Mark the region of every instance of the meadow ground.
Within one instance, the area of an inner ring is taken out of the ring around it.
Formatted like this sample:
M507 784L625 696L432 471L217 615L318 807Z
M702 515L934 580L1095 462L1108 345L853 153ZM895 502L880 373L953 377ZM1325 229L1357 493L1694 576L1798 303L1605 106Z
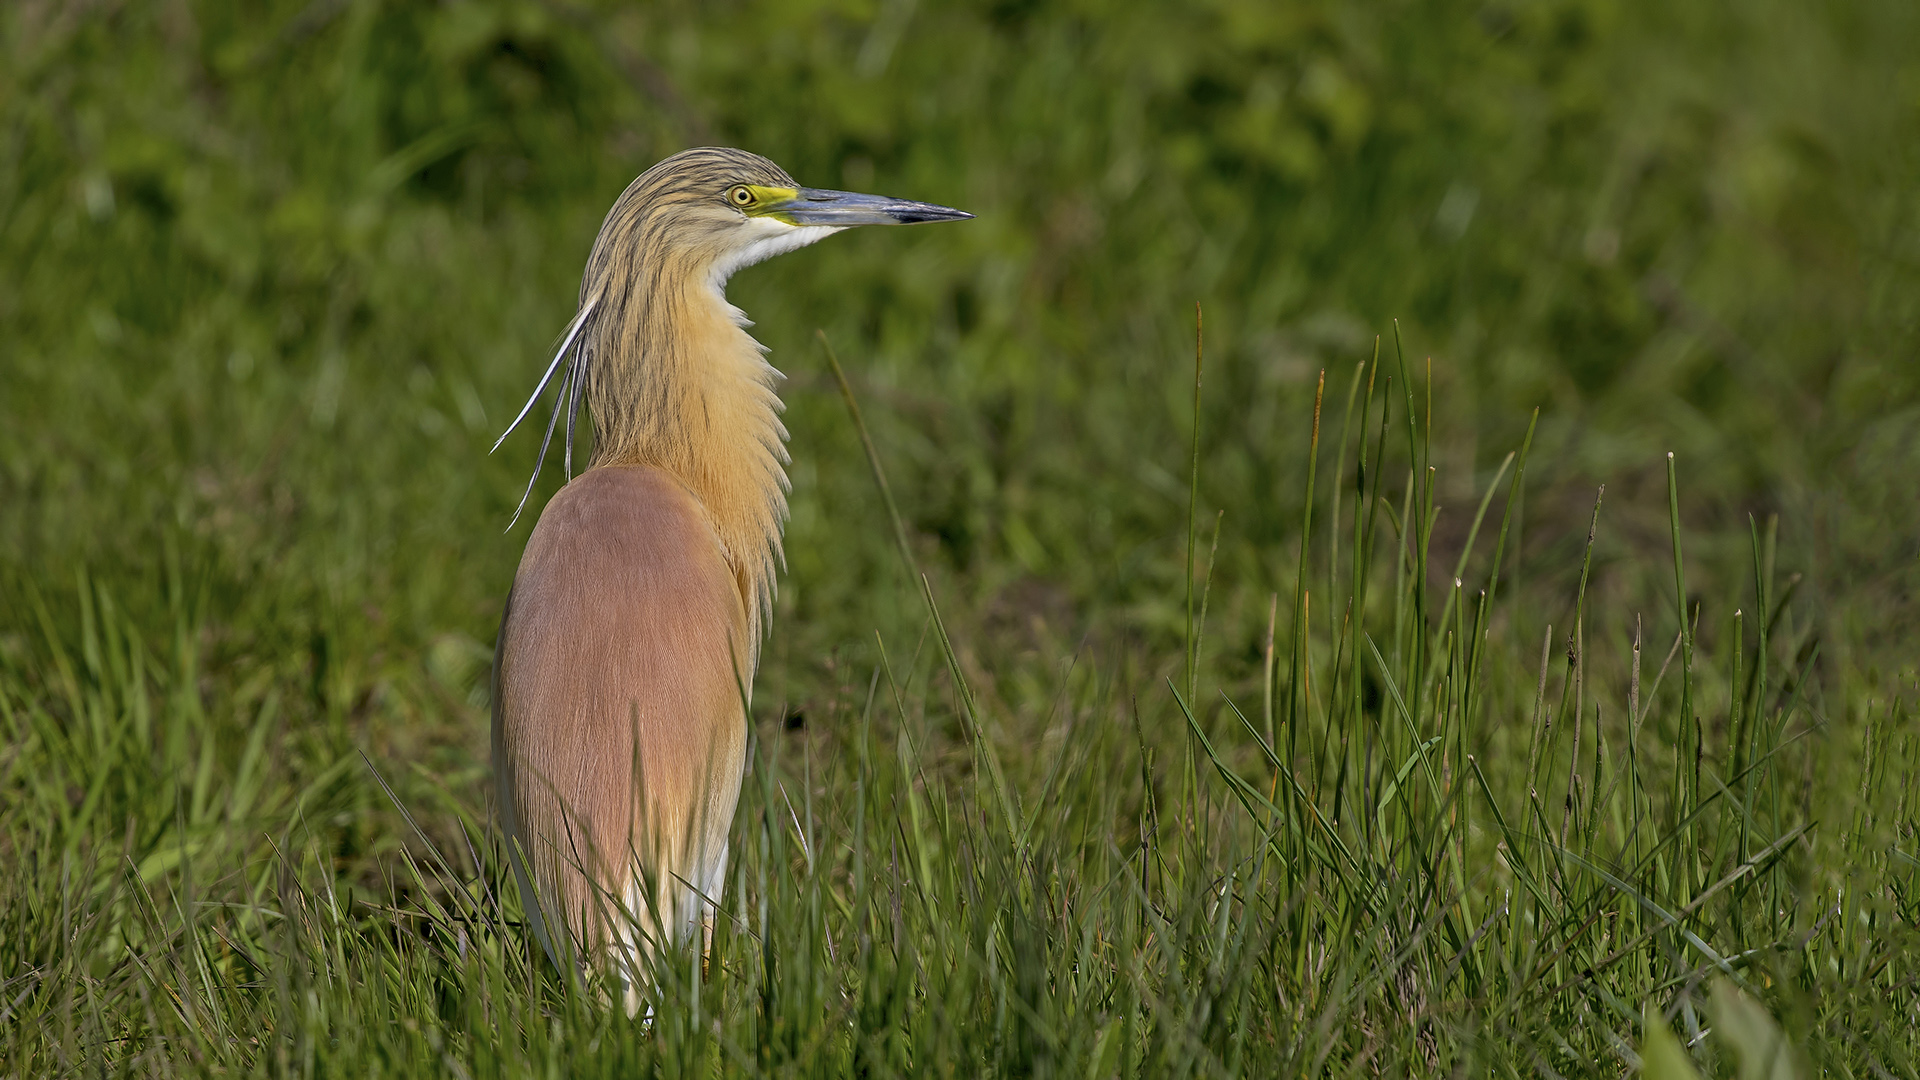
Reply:
M1920 730L1920 61L1920 8L1887 2L1377 4L785 2L613 4L21 0L0 23L0 1075L1585 1076L1647 1074L1920 1076ZM751 765L711 964L669 963L645 1026L530 952L490 822L486 726L491 638L528 525L506 531L537 436L486 453L566 319L598 219L630 177L670 150L709 141L766 152L806 183L927 198L979 214L959 227L858 232L745 272L730 289L785 372L794 463L787 571L753 700ZM1788 1074L1762 1060L1783 1032Z

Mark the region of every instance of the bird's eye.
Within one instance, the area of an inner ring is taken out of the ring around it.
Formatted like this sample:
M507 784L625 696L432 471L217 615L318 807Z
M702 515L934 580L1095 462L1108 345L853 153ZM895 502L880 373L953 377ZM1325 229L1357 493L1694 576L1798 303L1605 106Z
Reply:
M751 205L755 201L755 197L751 190L744 184L731 189L728 194L728 198L735 206L744 207Z

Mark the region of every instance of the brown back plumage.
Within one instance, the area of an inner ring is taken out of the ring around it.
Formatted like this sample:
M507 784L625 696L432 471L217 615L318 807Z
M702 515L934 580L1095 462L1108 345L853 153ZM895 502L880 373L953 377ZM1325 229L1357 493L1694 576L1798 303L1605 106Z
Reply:
M559 957L639 938L638 954L651 952L651 942L682 939L699 923L699 903L692 890L718 895L713 869L724 864L727 833L739 787L746 733L740 688L750 675L736 664L748 641L746 613L711 528L690 493L667 473L639 465L590 469L552 498L532 534L515 581L497 650L494 747L500 808L520 866L538 900L545 945Z

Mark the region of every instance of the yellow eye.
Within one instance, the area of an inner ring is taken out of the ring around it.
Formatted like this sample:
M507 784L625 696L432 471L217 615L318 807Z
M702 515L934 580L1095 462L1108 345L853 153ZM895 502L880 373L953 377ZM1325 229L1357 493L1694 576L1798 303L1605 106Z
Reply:
M727 197L731 203L737 207L743 207L751 206L756 200L752 191L745 185L732 187L728 193Z

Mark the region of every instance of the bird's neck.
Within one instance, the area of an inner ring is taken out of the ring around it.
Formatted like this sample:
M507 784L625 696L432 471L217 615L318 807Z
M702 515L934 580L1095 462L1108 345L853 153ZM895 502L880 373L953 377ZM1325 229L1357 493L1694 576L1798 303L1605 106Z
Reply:
M750 324L743 312L726 301L718 275L687 266L688 273L663 273L653 278L653 288L610 307L608 333L598 335L586 386L596 439L592 465L644 465L664 470L685 485L706 511L739 587L756 653L765 619L770 616L777 567L782 563L781 536L787 514L786 431L779 417L782 405L774 389L783 376L763 359L764 348L743 329Z

